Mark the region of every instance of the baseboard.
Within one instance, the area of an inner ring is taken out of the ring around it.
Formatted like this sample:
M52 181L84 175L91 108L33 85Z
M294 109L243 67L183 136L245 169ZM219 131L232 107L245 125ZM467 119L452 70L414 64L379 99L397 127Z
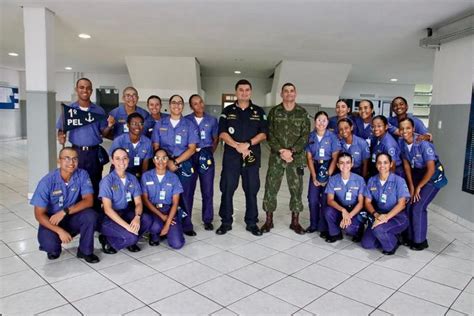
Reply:
M430 204L428 208L432 211L454 222L471 230L474 230L474 223L459 216L439 206L432 203L433 204Z

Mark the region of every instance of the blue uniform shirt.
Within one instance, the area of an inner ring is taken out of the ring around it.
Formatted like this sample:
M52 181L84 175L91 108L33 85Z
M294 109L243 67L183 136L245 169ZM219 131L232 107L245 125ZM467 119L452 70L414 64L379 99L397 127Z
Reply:
M402 139L400 139L401 155L403 159L407 160L410 164L412 168L417 168L421 169L426 167L427 161L438 161L438 157L435 151L433 144L427 141L423 141L419 142L413 141L411 150L408 149L408 144ZM414 137L415 138L419 135L415 134Z
M354 134L360 137L368 142L369 147L370 147L373 136L372 126L371 123L365 123L361 117L355 117L353 121L354 122L354 126L353 133Z
M197 147L200 148L213 147L213 139L218 137L218 122L216 118L205 113L200 123L198 124L194 114L190 114L185 117L198 125L198 133L200 141Z
M89 175L84 169L76 169L67 185L63 180L60 173L60 169L59 168L44 176L40 181L29 204L47 209L48 215L53 215L66 207L70 207L78 202L83 195L93 194L93 187Z
M177 175L167 170L160 183L155 169L152 170L150 170L143 174L141 181L143 193L146 193L150 202L155 205L163 204L164 205L168 205L172 204L173 196L174 195L182 193L183 189L180 181Z
M101 180L99 186L99 198L103 198L106 197L112 201L112 208L117 211L118 210L122 210L127 208L129 202L133 201L134 198L141 195L141 188L139 183L136 177L130 173L126 173L126 179L125 186L115 170Z
M113 128L113 133L114 139L122 134L130 132L127 125L127 119L128 115L123 104L121 104L116 108L112 110L109 114L110 116L114 117L115 121ZM142 108L136 105L136 112L140 114L144 118L144 122L143 135L151 126L149 125L153 124L153 120L150 121L149 116L150 116L148 112Z
M150 114L149 118L148 122L147 122L144 124L145 134L147 137L151 139L154 127L156 123L166 117L167 117L171 116L167 113L164 113L160 112L160 119L158 120L153 119L153 118Z
M94 123L77 128L69 131L69 140L73 145L80 146L95 146L101 144L103 141L101 132L107 127L107 122L105 118L104 120L96 121ZM106 114L103 108L95 104L91 103L89 109L90 112L106 116ZM64 120L64 114L61 114L57 121L56 125L56 129L63 130ZM69 105L69 106L80 110L79 103L75 102Z
M189 144L199 144L198 128L196 124L189 120L182 117L176 127L173 127L170 121L171 117L170 116L159 120L161 121L156 122L152 137L152 142L159 144L160 148L166 150L168 154L174 157L180 156L183 152L187 150Z
M367 142L363 139L353 134L352 144L348 148L344 139L341 139L340 143L342 152L348 153L352 156L353 162L353 168L357 168L361 166L363 161L370 158L370 150Z
M396 166L400 166L402 162L400 154L400 148L397 142L387 131L383 137L379 139L377 137L375 140L372 149L372 162L375 163L376 155L383 152L390 155Z
M410 199L410 194L407 185L404 179L396 174L390 173L390 174L386 182L382 187L380 180L379 175L375 175L369 179L366 188L364 195L369 200L375 201L376 205L376 211L379 213L388 213L397 203L400 198Z
M306 147L306 151L311 153L313 160L317 161L320 160L328 160L332 159L332 154L337 151L341 151L339 140L333 132L327 130L320 141L318 141L317 134L314 129L309 135L308 140L308 144Z
M141 166L144 160L149 159L153 157L153 150L151 140L147 137L142 135L136 147L134 147L131 141L128 132L127 134L123 134L115 138L109 150L109 155L111 156L113 151L117 148L124 148L128 152L129 158L129 163L128 168L132 168L134 167Z
M342 179L342 175L339 173L330 177L327 185L325 191L326 194L334 194L336 201L343 206L355 206L358 202L358 195L364 195L366 185L364 179L360 176L356 174L351 172L348 182L345 185Z
M409 113L406 115L413 120L414 124L414 131L419 134L423 135L428 133L429 131L428 130L422 121L418 118ZM388 131L393 135L396 129L398 129L399 125L398 118L395 116L388 118L389 126L389 127Z

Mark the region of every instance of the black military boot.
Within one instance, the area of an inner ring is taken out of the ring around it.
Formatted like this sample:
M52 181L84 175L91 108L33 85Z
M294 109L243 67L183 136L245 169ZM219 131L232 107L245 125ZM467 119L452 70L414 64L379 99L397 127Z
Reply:
M301 235L305 234L305 230L299 223L299 213L295 212L292 212L292 216L291 223L289 227L292 230L297 234Z
M266 212L266 220L265 222L260 229L262 233L266 233L271 231L270 230L274 227L273 222L273 212Z

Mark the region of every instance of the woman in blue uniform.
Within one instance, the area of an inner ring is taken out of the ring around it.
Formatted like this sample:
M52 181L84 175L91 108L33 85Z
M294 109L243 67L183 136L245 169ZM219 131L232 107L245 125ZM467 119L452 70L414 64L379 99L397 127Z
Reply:
M372 121L374 114L374 106L371 100L361 100L359 104L359 115L353 118L354 124L354 129L353 133L358 136L364 139L368 144L370 149L371 144L371 140L373 136L372 125Z
M186 235L195 237L196 233L194 230L191 218L192 213L191 202L193 198L193 193L191 189L192 182L191 177L195 171L192 166L190 159L195 152L197 144L199 143L198 126L190 120L186 119L182 116L184 105L184 101L182 97L178 95L173 95L170 99L169 103L170 109L170 116L166 117L155 123L152 139L154 149L162 148L167 152L170 157L168 164L169 170L177 174L183 187L183 191L180 201L180 205L186 214L183 220L183 230Z
M415 117L411 114L407 113L408 109L408 104L406 99L400 96L398 96L392 100L391 105L391 109L395 115L395 116L387 118L390 126L388 131L395 137L401 136L399 129L399 122L406 118L410 118L414 123L414 130L417 134L417 141L425 140L430 141L432 140L432 136L424 124L419 118Z
M129 163L126 172L131 173L139 179L144 172L148 170L149 160L153 154L153 150L151 140L142 134L144 126L144 118L137 112L130 114L127 118L127 123L129 132L121 135L115 138L109 150L110 155L116 148L125 148L129 155Z
M388 132L388 122L386 118L381 115L373 117L372 124L374 136L373 143L371 147L371 167L369 170L369 175L374 175L376 172L376 156L380 153L386 153L390 155L394 163L391 171L404 178L403 165L400 154L400 150L399 146L397 142Z
M379 173L369 179L366 187L364 204L366 210L370 213L373 218L363 236L361 244L364 248L369 249L381 247L383 254L389 255L393 255L398 247L398 235L408 228L408 218L405 209L410 196L405 180L399 176L391 172L392 158L389 154L383 152L376 155L376 167Z
M162 105L162 101L160 97L156 95L151 95L147 100L147 107L150 114L150 118L152 121L152 123L147 125L149 125L147 130L145 130L145 135L150 138L151 138L153 130L155 123L165 117L169 116L169 114L167 113L162 113L161 111Z
M370 150L367 142L363 139L353 134L353 123L349 118L344 118L338 121L338 127L341 144L341 151L348 153L352 156L353 164L351 171L365 178L367 177L368 169L368 161L370 157Z
M348 105L347 101L343 99L339 99L336 103L336 109L335 107L336 114L337 115L330 118L329 117L328 128L328 129L336 134L336 136L339 136L338 127L338 121L343 118L348 118L352 120L353 119L351 115L350 116L351 111L351 107Z
M177 175L167 170L167 165L169 157L164 149L159 149L155 151L153 161L156 169L147 171L143 176L141 181L143 194L143 201L146 208L152 213L153 223L150 228L150 236L149 245L154 246L159 245L159 236L167 236L167 240L170 247L175 249L179 249L184 245L185 241L182 228L181 219L178 215L178 207L180 194L184 191Z
M443 168L435 151L433 144L427 141L416 141L418 135L415 132L415 122L410 118L404 118L399 123L399 127L402 138L401 145L401 149L406 177L411 197L411 204L408 208L409 223L408 234L410 248L414 250L421 250L428 248L427 235L427 208L438 192L440 188L447 184Z
M132 174L126 172L129 162L129 157L127 151L123 148L118 148L111 154L111 161L115 168L111 173L102 179L99 186L99 198L102 199L105 215L101 230L102 235L99 236L99 240L105 253L112 254L119 250L126 248L132 252L140 251L140 248L136 245L141 235L149 230L153 220L149 214L144 214L142 210L141 189L139 182Z
M327 129L328 123L328 113L321 111L315 114L315 129L309 134L308 143L306 150L307 163L310 173L310 179L308 193L308 200L310 212L310 225L306 230L309 234L319 230L322 238L327 238L328 226L324 214L324 210L327 198L324 193L325 186L330 176L335 171L336 165L336 159L340 150L340 144L336 135Z
M364 198L363 194L365 190L365 180L360 176L351 172L353 165L353 159L350 153L341 152L337 159L337 166L341 172L330 177L325 192L327 195L327 205L325 214L329 229L326 241L330 243L343 239L341 228L349 235L353 237L353 241L357 242L361 240L365 221L360 213L363 207Z

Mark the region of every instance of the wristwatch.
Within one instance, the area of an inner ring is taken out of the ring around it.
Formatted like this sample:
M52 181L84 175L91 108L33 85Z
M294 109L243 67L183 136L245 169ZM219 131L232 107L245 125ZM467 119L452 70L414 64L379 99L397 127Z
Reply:
M67 207L66 206L63 210L65 214L65 216L68 216L70 212L70 209Z

